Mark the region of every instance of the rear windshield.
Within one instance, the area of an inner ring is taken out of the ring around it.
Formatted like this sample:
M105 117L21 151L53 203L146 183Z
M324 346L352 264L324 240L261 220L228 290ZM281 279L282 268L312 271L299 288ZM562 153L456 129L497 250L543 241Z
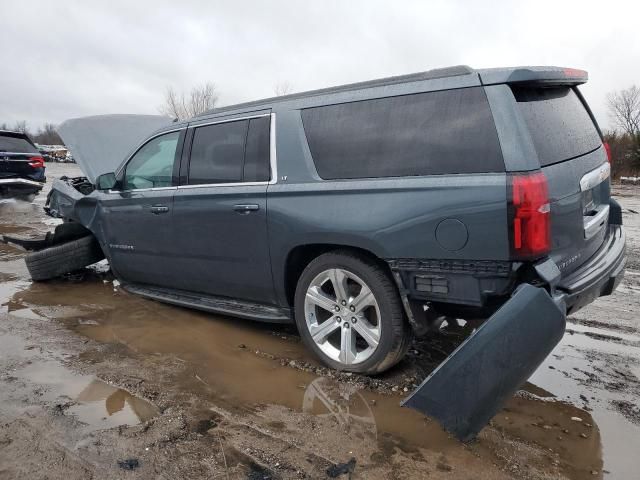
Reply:
M38 151L26 138L22 136L18 136L10 134L4 134L0 133L0 152L23 153L38 153Z
M519 87L513 89L518 106L529 128L541 165L546 166L586 154L600 147L602 142L598 132L587 110L574 90L569 87L549 87L545 88Z

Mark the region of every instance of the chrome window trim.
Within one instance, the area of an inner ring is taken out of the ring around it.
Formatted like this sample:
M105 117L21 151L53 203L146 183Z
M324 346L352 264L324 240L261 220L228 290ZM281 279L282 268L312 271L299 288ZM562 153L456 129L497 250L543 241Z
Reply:
M271 178L267 183L271 185L276 184L278 179L277 164L277 155L276 142L277 138L276 133L276 114L272 112L270 115L271 119L270 124L270 156Z
M158 187L138 189L120 190L110 190L106 191L106 193L111 194L117 194L137 192L153 191L176 190L178 186L171 186L169 187Z
M203 123L198 123L196 126L190 123L186 126L168 131L161 132L148 138L137 146L135 150L119 168L115 173L116 177L123 170L140 148L150 141L160 136L184 130L188 128L197 128L212 125L265 117L270 116L270 150L269 148L271 177L270 181L248 182L236 182L205 184L183 185L167 187L160 187L140 189L118 190L109 190L105 193L111 194L152 191L158 191L199 188L214 187L262 186L277 184L276 137L276 114L272 112L270 113L247 116Z
M268 113L261 114L248 116L229 118L220 120L202 123L193 124L189 122L189 127L194 129L199 127L208 126L216 124L229 123L237 121L240 121L269 116L274 114Z
M205 184L181 185L174 188L181 189L191 189L195 188L216 187L228 187L249 186L253 186L268 185L269 182L264 181L262 182L237 182Z
M269 116L271 120L270 123L270 151L269 149L270 161L271 178L269 181L247 182L235 182L219 183L205 184L179 185L176 189L188 189L214 187L229 187L252 186L262 186L271 185L277 183L276 141L276 113L272 113L249 116L238 118L229 119L190 126L194 128L216 124L228 123L236 121L255 119Z

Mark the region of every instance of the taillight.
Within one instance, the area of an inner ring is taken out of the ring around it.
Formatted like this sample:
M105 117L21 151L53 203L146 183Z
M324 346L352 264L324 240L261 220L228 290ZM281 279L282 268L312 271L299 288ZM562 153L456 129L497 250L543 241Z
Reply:
M611 150L610 146L608 142L604 142L603 144L607 157L608 162L611 163Z
M29 159L29 165L33 168L43 168L44 166L44 158L40 156L34 156Z
M551 243L550 204L548 193L547 179L542 171L531 174L517 174L510 177L510 193L511 201L510 210L511 214L512 242L511 248L515 256L519 258L535 258L545 255L550 251Z

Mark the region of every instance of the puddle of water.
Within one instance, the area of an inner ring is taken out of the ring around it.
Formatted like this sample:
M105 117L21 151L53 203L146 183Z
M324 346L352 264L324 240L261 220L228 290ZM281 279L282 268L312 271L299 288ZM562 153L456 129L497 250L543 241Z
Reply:
M612 408L611 401L625 399L637 404L637 397L631 392L624 389L618 392L605 388L604 383L621 379L608 377L610 375L612 358L616 358L620 368L626 367L637 376L639 372L640 349L636 346L621 345L606 338L589 336L584 333L616 337L638 344L638 336L623 334L617 331L569 324L571 329L576 330L575 334L566 334L561 342L529 380L536 385L552 392L561 399L590 408L592 417L599 426L603 449L604 469L611 473L611 478L635 478L637 474L637 463L636 454L637 442L640 437L640 426L632 423Z
M72 404L65 409L65 413L73 415L81 422L86 424L86 431L111 428L122 425L136 425L150 419L159 414L159 410L154 405L147 401L131 394L125 390L112 386L92 376L75 374L55 361L32 362L26 367L15 371L14 375L20 379L46 387L45 396L52 401L67 398Z
M64 309L73 305L81 306L82 316L60 318L73 331L100 342L124 345L132 352L163 357L179 363L183 373L173 388L191 392L236 412L259 412L273 404L331 419L336 428L326 435L338 446L348 445L367 453L366 462L373 451L387 459L397 448L410 453L422 448L432 452L445 452L451 459L461 459L469 451L442 430L437 423L412 410L399 407L401 397L384 395L281 365L278 358L315 363L296 336L289 335L286 328L214 316L152 302L120 291L114 293L113 285L95 281L72 285L50 284L46 289L36 285L20 292L21 302L15 302L15 309L22 303L42 313L42 306L56 302ZM531 424L549 422L556 431L573 426L570 418L577 415L590 419L588 413L568 405L551 401L540 402L525 398L515 398L507 406L513 413L494 418L495 427L519 438L528 438L547 448L563 452L562 460L570 472L601 468L599 435L595 426L588 443L576 435L561 441L547 431ZM472 448L483 458L494 458L494 450L501 440L481 436L481 441ZM537 395L544 396L542 391L529 386ZM91 304L83 304L80 299L91 299Z
M21 308L21 309L10 311L9 313L12 317L33 320L45 320L45 318L37 313L33 310L29 308Z
M573 323L567 323L567 331L571 330L577 333L587 334L587 336L592 333L595 338L600 337L601 340L608 341L622 341L634 344L633 346L638 347L640 339L637 335L625 333L617 330L612 330Z

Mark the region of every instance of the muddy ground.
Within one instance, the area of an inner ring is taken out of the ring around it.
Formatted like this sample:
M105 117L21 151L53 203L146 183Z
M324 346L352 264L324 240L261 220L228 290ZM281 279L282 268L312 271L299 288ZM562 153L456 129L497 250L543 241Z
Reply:
M157 303L128 294L120 288L104 264L53 282L31 283L20 252L0 244L0 479L166 478L253 479L327 478L332 466L351 460L352 479L393 479L438 478L457 479L546 478L638 478L640 430L640 337L638 322L640 298L640 187L616 187L615 194L623 206L628 238L629 262L625 279L614 296L603 298L570 318L566 337L525 386L471 444L461 444L441 430L434 421L399 405L400 400L431 371L464 336L464 332L450 330L414 343L407 358L389 373L375 378L344 374L325 369L305 351L294 329L214 316ZM57 222L42 213L45 191L32 202L0 199L0 234L35 234L49 230ZM77 174L76 165L49 164L48 178Z

